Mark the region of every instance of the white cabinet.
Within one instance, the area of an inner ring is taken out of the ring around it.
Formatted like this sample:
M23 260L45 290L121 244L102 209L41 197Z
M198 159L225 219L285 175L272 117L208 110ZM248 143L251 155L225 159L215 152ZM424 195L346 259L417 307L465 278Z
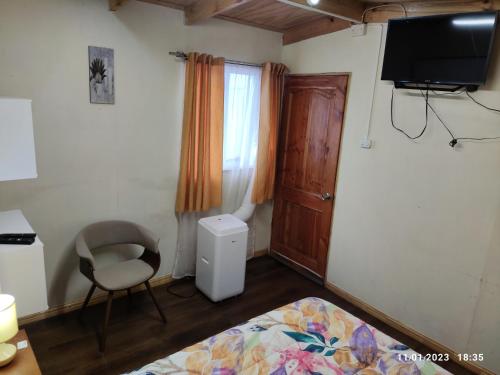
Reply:
M43 244L37 235L34 243L31 245L10 245L0 244L0 292L13 295L16 300L17 316L21 317L33 314L48 309L44 261ZM35 232L25 218L20 210L13 210L11 211L0 212L0 233L31 233Z

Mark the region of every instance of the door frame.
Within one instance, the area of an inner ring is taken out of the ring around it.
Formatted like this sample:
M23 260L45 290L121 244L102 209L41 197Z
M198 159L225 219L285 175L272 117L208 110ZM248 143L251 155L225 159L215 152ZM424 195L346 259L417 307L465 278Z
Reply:
M347 85L345 95L342 122L340 132L339 147L337 159L337 166L335 176L335 182L333 190L334 194L334 199L332 205L332 209L328 242L328 250L326 256L325 268L323 277L307 267L272 249L270 241L269 248L269 253L273 258L290 267L313 281L324 285L328 278L328 264L329 266L332 251L330 250L333 230L333 226L337 196L338 177L344 140L344 128L347 111L350 89L352 76L352 72L336 72L334 73L309 73L287 74L286 78L291 77L311 77L334 76L347 76ZM282 134L281 124L283 112L281 111L279 125L280 123L279 136L280 138ZM274 194L276 194L278 185L275 183L274 190ZM274 208L274 200L273 202L273 210ZM272 220L271 222L271 229L272 227Z

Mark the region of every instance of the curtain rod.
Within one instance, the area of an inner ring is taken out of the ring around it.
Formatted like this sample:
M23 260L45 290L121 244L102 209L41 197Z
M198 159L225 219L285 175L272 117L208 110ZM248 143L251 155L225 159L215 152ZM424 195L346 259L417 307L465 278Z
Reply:
M257 67L261 67L264 65L262 64L252 63L234 60L225 59L225 63L235 65L250 66ZM188 57L184 52L180 51L177 51L173 52L169 52L169 55L176 56L174 57L182 59L185 61Z

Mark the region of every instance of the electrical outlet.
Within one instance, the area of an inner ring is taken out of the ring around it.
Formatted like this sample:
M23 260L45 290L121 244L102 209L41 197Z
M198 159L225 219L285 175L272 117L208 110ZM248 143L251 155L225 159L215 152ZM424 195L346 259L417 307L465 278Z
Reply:
M360 144L361 146L361 148L368 149L370 149L372 146L372 141L370 139L366 138L362 140Z
M351 32L353 37L357 37L366 35L366 30L367 26L366 23L362 23L358 24L355 24L351 26Z

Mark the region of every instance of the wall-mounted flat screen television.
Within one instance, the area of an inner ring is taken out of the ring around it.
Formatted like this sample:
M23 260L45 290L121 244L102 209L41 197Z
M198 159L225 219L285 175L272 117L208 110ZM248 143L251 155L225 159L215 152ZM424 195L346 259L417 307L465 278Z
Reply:
M497 12L482 12L407 18L390 20L388 26L382 76L382 80L389 80L395 82L396 87L419 88L428 86L434 89L452 90L464 86L470 89L474 89L485 83L498 19Z

